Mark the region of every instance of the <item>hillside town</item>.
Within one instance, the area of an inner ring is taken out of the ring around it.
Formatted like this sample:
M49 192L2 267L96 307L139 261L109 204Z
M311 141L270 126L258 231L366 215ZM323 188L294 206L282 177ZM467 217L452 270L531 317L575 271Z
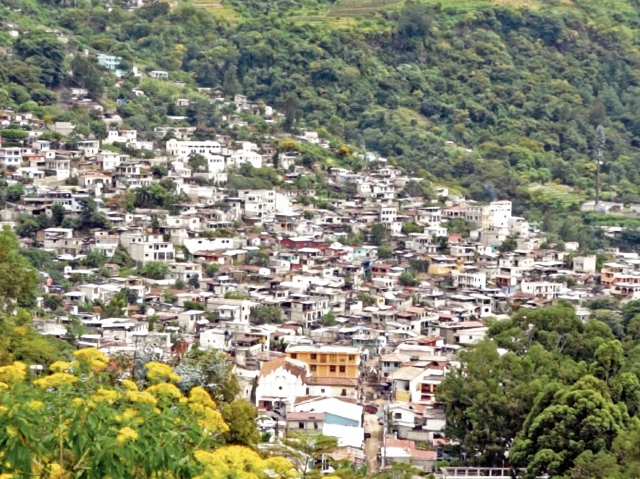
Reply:
M332 455L379 471L395 462L406 462L426 472L435 471L437 462L450 459L445 416L436 394L443 377L458 364L458 353L486 337L488 322L508 318L514 310L545 308L560 299L573 303L580 318L587 319L591 312L582 306L586 300L603 295L626 299L640 299L640 259L637 254L614 250L580 256L580 243L550 244L538 226L513 213L511 201L498 199L482 204L434 183L426 195L422 178L410 178L389 161L369 152L361 154L362 168L336 162L323 170L323 194L304 177L316 176L321 166L305 160L300 144L323 149L336 159L345 153L314 131L268 137L260 144L217 134L203 140L195 127L182 126L181 119L155 129L153 137L122 127L122 119L91 101L85 90L76 90L72 101L83 103L106 127L101 139L92 134L72 143L66 141L79 126L64 121L48 124L30 114L7 110L0 113L0 125L7 131L24 131L24 138L2 138L0 166L5 172L1 225L17 232L22 248L42 251L44 284L35 325L40 334L68 339L72 330L77 348L94 347L110 356L121 353L167 359L195 347L225 352L242 384L242 396L253 403L259 412L258 427L273 440L293 432L314 432L337 438L340 449ZM281 115L269 106L212 93L230 125L243 126L242 115L258 115L276 123ZM268 170L278 178L278 187L230 188L230 177L245 177ZM615 236L620 229L603 227L603 234ZM109 68L118 64L111 58L99 58ZM166 72L154 71L149 75L161 79Z

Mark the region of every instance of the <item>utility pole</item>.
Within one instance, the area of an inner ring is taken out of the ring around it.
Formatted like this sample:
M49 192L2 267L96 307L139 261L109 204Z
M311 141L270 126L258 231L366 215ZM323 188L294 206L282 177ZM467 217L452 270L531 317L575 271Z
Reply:
M599 202L600 198L600 172L603 154L604 147L606 146L606 139L604 127L601 125L597 126L594 141L594 148L596 152L597 165L596 174L596 187L595 196L594 211L598 211Z

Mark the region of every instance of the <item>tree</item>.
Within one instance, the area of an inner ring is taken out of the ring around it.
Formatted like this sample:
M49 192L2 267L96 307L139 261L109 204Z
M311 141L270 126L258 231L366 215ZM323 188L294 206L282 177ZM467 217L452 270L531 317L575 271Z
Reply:
M421 227L415 223L404 223L402 227L402 231L404 234L417 233L421 233L422 231L422 227Z
M7 201L11 202L15 202L19 201L24 194L24 190L21 184L17 183L17 184L10 185L7 189L6 193L6 197Z
M417 286L419 283L418 279L411 273L407 273L405 272L400 275L398 279L400 283L404 286Z
M393 255L393 250L389 245L383 244L377 247L378 258L383 259L391 258Z
M135 206L141 208L147 208L152 199L151 193L148 189L143 187L136 190L135 201Z
M614 404L606 386L603 382L591 376L585 376L571 386L561 386L557 383L551 383L539 394L523 428L510 450L510 458L514 466L527 468L525 478L534 478L547 474L552 477L564 477L576 464L576 460L588 450L593 454L611 450L613 443L619 432L629 425L630 421L625 405Z
M184 395L176 385L180 378L168 365L153 362L146 365L147 375L141 386L127 379L117 386L110 385L109 376L105 371L112 367L108 359L97 350L89 348L76 351L74 363L59 361L51 366L51 372L33 380L28 379L25 363L17 363L0 368L0 383L6 391L0 400L0 446L3 452L3 473L19 477L65 477L71 473L75 477L90 479L109 476L123 478L147 478L164 476L213 478L223 474L228 477L249 471L260 479L289 477L292 465L282 458L261 459L254 451L238 446L218 448L220 439L229 429L215 403L204 389L195 386Z
M31 264L19 251L19 244L17 236L5 225L0 233L0 302L3 306L4 311L10 310L9 307L15 303L21 303L26 302L35 295L38 275Z
M145 264L140 271L140 274L143 276L151 279L160 280L164 279L168 273L168 267L165 263L156 261L152 261Z
M322 317L322 325L325 326L334 326L338 323L337 322L335 318L335 314L331 311L323 316Z
M62 223L66 214L66 209L61 204L55 203L52 207L52 221L54 226L59 227Z
M121 295L116 295L112 297L103 310L101 316L103 318L118 318L127 317L127 308L128 304L126 299Z
M600 123L596 129L594 140L593 148L595 152L596 160L596 171L595 194L594 211L598 211L599 202L600 196L600 175L601 165L603 157L603 152L606 145L606 137L604 128Z
M82 229L99 228L106 228L109 224L107 217L102 213L97 210L97 206L94 199L90 197L87 197L80 200L82 208L80 216L80 224Z
M238 80L237 75L237 70L236 66L232 65L227 68L224 74L223 83L222 87L223 91L226 96L233 96L241 92L241 86Z
M45 307L53 311L54 311L62 307L63 303L63 301L61 297L57 295L50 294L46 296L45 297L43 303Z
M325 436L321 434L290 434L287 439L282 440L282 446L276 450L290 459L301 478L307 479L310 474L309 466L310 462L315 463L322 455L334 452L338 446L338 440L333 437Z
M510 235L502 242L499 248L499 252L502 254L513 251L517 248L517 236L513 235Z
M93 56L87 57L83 55L75 55L71 63L71 67L74 80L81 85L91 93L93 97L99 98L103 95L104 87L102 80L102 75L96 60Z
M194 172L202 170L207 168L208 164L207 160L204 156L199 154L194 153L189 156L188 164Z
M244 446L255 447L259 441L260 435L256 424L257 412L254 406L245 400L241 399L236 399L230 403L226 404L221 407L222 416L228 426L228 431L223 434L222 439L226 444L242 445Z
M189 286L193 287L194 288L199 288L200 286L200 279L199 275L195 274L191 276L188 281Z
M199 386L205 389L218 404L227 404L233 402L241 390L237 377L233 370L233 365L225 353L217 350L204 350L193 347L179 362L176 366L176 371L182 379L178 386L184 391L188 391L192 387Z
M301 115L300 108L300 102L296 93L292 92L286 97L284 104L284 110L285 118L284 125L285 129L290 130L298 123Z
M469 237L470 233L473 228L472 224L464 218L459 217L449 219L444 225L449 233L459 233L465 238Z
M207 265L205 269L205 273L207 277L211 278L215 277L218 272L221 266L217 263L211 263Z
M277 306L259 305L252 308L250 314L250 318L252 322L259 325L262 324L281 324L282 322L281 310Z
M28 133L20 129L4 129L0 131L0 135L4 141L15 142L20 142L28 137Z
M370 242L374 245L381 245L386 240L387 236L387 232L386 228L383 224L379 223L374 223L369 232L370 238Z
M41 71L40 81L47 87L53 87L58 85L63 78L64 72L65 46L55 36L37 30L20 36L14 45L14 50L17 55L26 62L33 65L37 65Z
M105 265L106 261L106 257L102 254L100 250L95 249L90 251L88 255L81 261L82 265L91 268L99 268Z

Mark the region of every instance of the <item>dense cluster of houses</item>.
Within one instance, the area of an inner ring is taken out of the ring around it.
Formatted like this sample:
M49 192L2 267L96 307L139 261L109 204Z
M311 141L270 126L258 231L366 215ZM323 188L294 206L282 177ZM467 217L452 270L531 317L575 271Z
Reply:
M240 190L231 195L224 187L229 169L247 163L255 167L273 166L274 148L268 143L233 142L222 134L209 140L194 140L195 127L157 126L154 140L139 140L137 131L120 129L118 115L103 115L110 128L105 140L86 139L67 150L62 142L41 139L46 126L31 115L6 111L0 115L0 126L29 125L27 140L0 147L0 162L9 184L21 183L25 195L0 212L2 224L15 228L21 215L53 215L54 205L62 205L69 217L80 216L84 197L92 197L111 226L86 230L61 227L43 228L34 237L21 239L23 247L47 250L66 265L63 274L71 288L47 279L45 294L60 296L63 310L50 311L35 323L42 334L66 337L68 324L78 320L84 327L77 345L97 347L109 354L147 350L166 358L195 346L227 352L244 386L242 394L260 410L259 428L275 437L292 432L313 432L338 437L341 457L374 465L402 460L430 472L437 461L448 457L444 414L435 395L444 376L456 365L457 352L486 336L486 317L506 318L515 305L520 308L539 308L561 298L579 305L596 290L630 299L640 298L640 259L637 254L608 251L612 259L598 269L595 255L579 256L577 243L565 243L563 252L549 246L536 226L513 214L510 200L480 204L438 187L434 201L401 193L412 180L380 157L359 172L337 167L326 169L326 184L335 195L322 198L323 209L301 203L299 197L314 198L314 190L274 189ZM184 200L173 213L151 208L126 212L115 199L127 191L148 187L159 181L150 170L162 164ZM106 305L125 288L136 298L115 317L107 317L91 305ZM292 155L280 154L278 167L283 179L310 174ZM143 160L104 146L118 144L154 152ZM104 268L82 266L82 259L96 251L105 258ZM167 265L163 277L148 277L141 272L149 263ZM125 275L113 259L124 254L136 269ZM193 169L188 162L195 153L204 157L207 166ZM296 140L322 145L315 132L306 132ZM51 128L67 136L75 126L55 123ZM240 95L233 100L239 110L253 107ZM466 225L470 233L454 232L451 224ZM203 186L198 176L217 186ZM588 317L588 312L578 307L578 315Z

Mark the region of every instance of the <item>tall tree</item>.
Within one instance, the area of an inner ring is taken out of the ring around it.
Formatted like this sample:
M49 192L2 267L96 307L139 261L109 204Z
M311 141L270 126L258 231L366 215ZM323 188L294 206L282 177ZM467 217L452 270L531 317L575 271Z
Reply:
M600 195L600 175L601 167L603 156L603 152L606 145L606 139L604 127L602 125L598 125L596 129L594 141L594 148L596 159L596 184L594 211L598 211Z
M577 459L587 451L597 454L602 452L610 451L618 434L630 425L630 419L624 404L614 404L605 383L591 376L585 376L571 386L561 386L557 383L551 383L538 396L521 432L510 451L510 458L514 466L526 468L525 478L532 479L547 474L552 477L563 477L574 468Z
M64 220L66 213L66 209L61 204L55 203L52 207L52 222L54 226L59 227Z
M222 86L223 92L226 96L232 96L241 92L241 86L237 77L237 70L236 66L232 65L227 68L224 74Z
M284 125L285 129L290 130L298 123L301 116L300 106L300 102L298 96L295 92L291 92L286 98L284 104L284 108L285 120Z

